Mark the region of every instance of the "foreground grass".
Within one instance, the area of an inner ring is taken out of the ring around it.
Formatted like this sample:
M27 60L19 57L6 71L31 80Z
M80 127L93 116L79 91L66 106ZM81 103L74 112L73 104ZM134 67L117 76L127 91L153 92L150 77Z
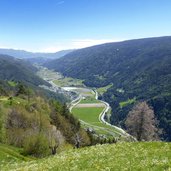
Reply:
M99 145L91 147L88 147L76 150L73 149L55 156L43 159L31 161L32 162L20 162L13 164L5 165L2 169L2 171L7 170L30 171L34 170L35 171L43 171L47 170L56 171L111 171L139 171L137 170L144 171L167 171L171 170L171 143L150 142L148 143L120 143L111 145L105 144L107 145Z
M6 145L2 144L0 144L0 170L2 169L4 165L6 165L18 162L26 161L30 161L31 159L31 158L23 156L22 154L21 156L22 149Z

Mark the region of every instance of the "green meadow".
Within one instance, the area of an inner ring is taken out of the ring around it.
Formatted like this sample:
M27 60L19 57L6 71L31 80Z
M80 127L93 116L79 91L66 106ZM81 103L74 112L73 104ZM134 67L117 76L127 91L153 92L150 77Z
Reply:
M58 79L57 79L53 81L55 84L61 87L70 86L83 86L83 82L82 84L83 81L78 79L76 79L69 77L63 77Z
M102 103L98 100L97 100L93 97L88 97L86 98L81 100L80 104L93 103Z
M116 129L110 126L105 124L100 121L99 116L102 112L105 109L102 107L92 107L88 108L89 107L85 108L73 108L72 110L72 114L76 117L82 121L82 126L86 128L89 127L93 128L96 132L96 133L107 136L107 137L111 137L113 136L117 137L121 134L122 136L122 133Z
M99 115L104 109L103 107L95 108L97 107L92 107L88 108L89 107L85 108L73 108L72 111L73 115L81 120L85 121L86 122L91 124L95 124L95 123L99 122Z
M42 159L29 161L19 160L15 163L11 163L1 162L1 171L15 171L13 170L22 171L45 171L49 170L54 171L171 171L171 143L157 142L137 142L135 143L123 143L99 145L77 149L71 149L68 151L63 152L57 155L49 157Z

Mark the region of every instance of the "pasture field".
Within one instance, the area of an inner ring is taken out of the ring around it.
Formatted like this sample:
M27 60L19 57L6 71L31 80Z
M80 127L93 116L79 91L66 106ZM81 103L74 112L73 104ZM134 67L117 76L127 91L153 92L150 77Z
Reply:
M81 80L68 77L63 77L58 79L57 79L53 81L56 85L62 87L69 86L73 87L71 86L77 86L75 87L79 86L83 86L83 82L82 84L83 81Z
M84 108L73 108L72 111L73 115L81 120L83 120L83 121L91 124L99 122L99 115L103 110L105 108L101 107L97 108L96 107L90 108L92 107L88 108L90 107L86 107Z
M90 107L80 108L74 107L72 110L72 114L76 117L82 121L82 126L86 128L89 127L93 128L96 132L96 133L107 136L108 137L114 136L117 137L122 133L120 132L114 128L101 122L99 119L100 112L101 113L104 109L104 107Z
M38 66L39 70L37 73L37 75L46 80L57 80L62 78L62 75L61 74L56 72L52 70L46 69L48 68Z
M106 104L100 103L80 103L76 105L75 108L93 108L91 107L96 108L103 107L104 109L105 105Z
M86 98L81 100L80 103L80 104L91 103L102 103L98 100L97 100L93 97L88 97Z
M88 99L93 100L95 99L95 94L93 90L92 92L92 89L81 87L79 88L75 88L77 89L73 90L80 94L84 97L86 98L84 99Z

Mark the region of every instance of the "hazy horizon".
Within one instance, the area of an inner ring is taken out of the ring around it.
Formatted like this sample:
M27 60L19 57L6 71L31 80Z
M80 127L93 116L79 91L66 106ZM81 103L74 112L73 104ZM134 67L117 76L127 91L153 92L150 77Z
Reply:
M54 53L67 50L76 50L84 48L93 47L91 46L101 45L107 43L114 43L126 41L139 39L154 38L158 38L156 37L140 37L142 38L130 39L123 40L117 41L100 42L102 43L99 42L99 43L86 46L80 47L81 48L69 49L63 49L55 51L49 51L51 52L47 51L32 51L23 49L11 48L0 47L0 49L10 50L23 51L34 53ZM163 36L157 36L160 37L167 37L171 35L165 35Z

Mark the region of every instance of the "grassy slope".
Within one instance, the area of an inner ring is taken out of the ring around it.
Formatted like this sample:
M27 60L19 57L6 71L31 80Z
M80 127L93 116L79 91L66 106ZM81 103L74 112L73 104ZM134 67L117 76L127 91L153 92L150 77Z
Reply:
M12 101L12 105L22 105L23 106L27 104L28 103L27 99L25 100L19 97L13 97ZM4 104L6 108L7 106L7 109L10 105L11 107L9 97L5 96L0 96L0 102Z
M112 88L112 84L110 84L104 87L97 88L97 92L101 95L103 95L111 86Z
M146 143L142 142L143 143L120 143L111 145L105 144L107 145L99 145L91 147L88 147L76 150L70 150L67 152L62 153L53 157L37 160L29 162L24 162L13 165L13 164L6 165L2 170L12 170L16 168L18 171L25 170L29 171L36 170L45 171L43 170L62 171L66 171L70 170L77 171L87 171L112 170L116 171L127 170L135 171L139 170L144 171L150 170L154 171L169 170L171 169L171 152L170 154L171 147L171 143L153 142Z
M22 150L22 149L6 145L2 144L0 144L0 170L5 166L8 164L10 164L23 161L28 161L32 159L27 157L26 157L21 154Z

